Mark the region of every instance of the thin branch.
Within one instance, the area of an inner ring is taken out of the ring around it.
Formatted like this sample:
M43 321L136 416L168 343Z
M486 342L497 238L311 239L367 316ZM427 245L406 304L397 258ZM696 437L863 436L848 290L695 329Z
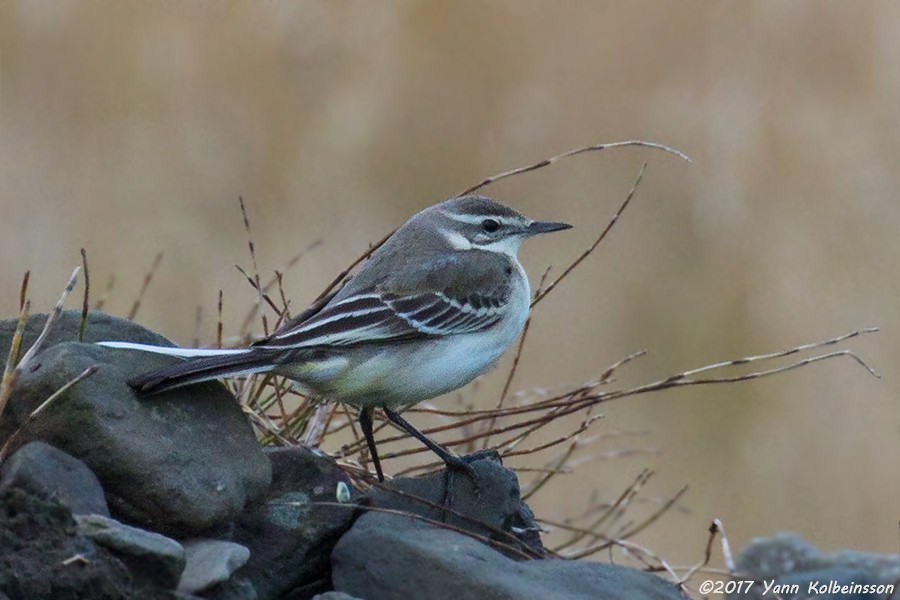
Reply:
M2 418L7 403L11 395L13 386L17 378L19 373L16 369L19 360L24 331L30 306L30 301L26 300L21 308L17 325L12 340L2 378L0 382L0 418Z
M99 368L97 365L92 365L83 371L74 378L63 385L46 399L35 409L29 415L29 420L34 419L55 400L62 395L72 387L81 381L93 375Z
M82 264L85 282L81 318L79 329L79 342L83 342L86 327L89 308L89 302L90 282L87 257L85 248L81 248L80 251L82 258Z
M66 286L53 310L48 316L43 329L37 339L22 358L16 369L24 368L41 349L53 325L61 313L66 300L76 284L80 267L76 267L72 273Z
M155 257L153 262L150 268L145 275L137 297L134 302L128 314L127 319L130 320L134 320L141 304L143 298L152 280L154 275L160 264L164 254L160 251Z
M522 332L519 337L519 341L514 359L495 409L499 410L503 408L513 380L518 368L533 316L530 313L524 325ZM487 425L486 430L489 435L485 436L482 448L487 448L490 443L490 434L496 422L496 415L494 415ZM535 293L535 298L539 294L550 271L550 267L548 267L543 274L540 280Z
M605 238L615 225L622 214L629 204L642 180L647 166L646 161L642 166L631 188L626 197L605 228L595 240L592 245L568 266L541 294L537 295L531 304L532 308L551 292L565 278L576 268L590 255L594 252L599 245Z
M499 180L544 168L562 160L579 154L619 147L630 146L640 146L664 151L674 155L692 164L692 159L681 151L662 144L640 140L624 141L586 146L572 150L550 158L542 160L531 165L515 168L489 177L459 193L457 196L465 196Z
M805 351L830 346L864 334L875 333L880 330L876 326L851 332L822 342L818 342L801 345L787 350L746 357L712 364L684 372L669 379L687 379L697 374L721 368L786 357ZM832 354L836 355L845 353L853 358L877 378L882 377L876 371L852 352L845 351Z
M27 291L28 285L30 278L30 270L26 270L24 274L20 289L19 302L20 312L24 307L27 300Z
M698 570L707 566L711 560L712 546L716 536L719 534L720 529L719 527L721 523L718 519L714 519L711 523L708 529L709 534L705 548L704 559L689 569L687 572L678 582L679 587L683 587Z

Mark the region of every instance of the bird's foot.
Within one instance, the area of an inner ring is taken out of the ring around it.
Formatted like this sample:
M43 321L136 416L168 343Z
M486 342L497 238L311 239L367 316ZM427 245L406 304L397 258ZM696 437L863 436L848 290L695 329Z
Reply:
M445 491L442 502L443 506L450 508L452 504L452 491L454 487L454 474L457 472L465 473L471 480L474 488L474 498L479 499L481 492L477 473L472 464L479 460L492 460L497 462L501 462L499 453L494 449L483 449L470 454L461 456L451 455L444 459L446 465L445 476Z

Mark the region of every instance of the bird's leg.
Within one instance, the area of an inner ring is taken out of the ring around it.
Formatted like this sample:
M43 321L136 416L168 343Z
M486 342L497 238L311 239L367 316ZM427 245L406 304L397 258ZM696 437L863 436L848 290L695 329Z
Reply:
M427 437L397 413L384 405L383 410L390 421L423 443L428 448L442 459L447 468L445 485L444 505L449 506L451 502L450 493L452 485L452 471L463 471L469 476L475 486L476 494L478 493L478 485L476 473L469 460L464 457L460 457L451 453L444 448Z
M369 452L376 471L379 482L384 482L384 477L376 447L373 432L373 428L372 415L375 409L370 407L368 408L360 408L358 420L364 435Z

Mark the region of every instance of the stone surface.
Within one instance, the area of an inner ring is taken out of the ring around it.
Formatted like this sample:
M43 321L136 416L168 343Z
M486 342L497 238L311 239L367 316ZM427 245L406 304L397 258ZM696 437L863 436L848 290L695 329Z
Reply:
M111 512L121 519L178 537L189 537L231 518L264 493L270 481L270 466L237 402L221 384L210 382L148 397L136 395L124 381L141 373L170 364L177 358L73 342L61 342L42 351L36 358L34 368L21 376L0 425L0 440L20 426L27 415L46 398L91 365L99 365L98 372L69 389L20 430L16 438L18 444L41 439L84 461L101 480ZM92 312L85 338L165 343L162 338L123 320ZM78 320L69 311L55 330L52 342L77 338ZM0 323L0 349L4 341L2 332L11 330L9 321Z
M236 588L246 582L251 583L260 600L280 598L292 593L292 598L311 597L315 592L329 589L330 571L329 555L338 538L350 527L354 516L352 507L315 505L315 501L336 502L337 482L343 482L353 490L349 477L330 459L306 447L267 449L272 466L273 478L269 496L264 503L247 511L237 520L231 539L248 547L251 555L248 563L236 572L231 581L205 596L219 599L232 598ZM354 491L354 499L360 495Z
M729 598L746 598L750 600L764 597L765 586L761 582L774 582L779 585L798 585L798 594L780 592L780 596L785 600L807 598L810 582L818 586L833 581L839 584L884 585L895 583L900 577L900 556L879 554L848 550L831 553L822 553L813 545L798 535L791 533L780 533L770 538L756 538L739 555L736 562L738 572L760 583L751 588L750 594L732 594ZM849 600L883 598L884 593L854 594L828 593L815 595L816 598Z
M370 503L377 507L413 513L435 521L439 521L467 531L541 554L543 550L539 535L539 528L529 507L521 499L516 472L502 466L494 453L485 452L485 458L474 460L470 463L476 474L477 488L471 477L463 473L455 473L451 480L449 512L442 509L447 479L443 470L418 477L402 477L394 479L369 494Z
M343 592L334 591L331 591L315 595L311 600L363 600L355 596L352 596Z
M229 579L233 572L248 562L250 550L241 545L227 541L207 539L194 539L182 542L185 553L185 567L177 587L179 592L188 593L195 593L200 592Z
M174 588L178 582L185 565L185 552L181 544L160 534L125 525L113 519L97 515L75 515L77 532L116 554L129 568L132 573L136 573L140 578L156 582L158 586L168 589Z
M166 338L141 326L135 322L117 317L98 311L90 311L85 329L84 342L90 343L107 340L120 340L159 345L173 345ZM79 341L79 333L81 321L81 310L67 310L62 312L45 340L44 349L63 342ZM23 352L36 341L46 321L47 315L35 313L28 317L23 334ZM8 352L17 323L17 319L0 320L0 362L5 363Z
M97 514L109 516L109 512L102 487L96 476L83 462L60 450L42 442L34 441L22 447L6 460L0 468L0 492L14 487L24 489L33 494L46 498L54 497L67 506L75 514Z
M22 489L14 488L0 493L0 598L6 597L12 600L30 600L48 598L56 600L96 599L100 600L125 599L160 600L171 597L169 591L160 588L153 582L137 578L115 554L78 533L69 509L54 498L48 499L33 495Z
M608 564L552 559L516 561L463 534L431 525L410 517L373 512L361 516L348 533L343 536L332 553L332 578L335 590L372 600L396 600L408 598L452 598L456 600L544 600L548 598L623 600L684 600L674 585L654 575L633 569Z

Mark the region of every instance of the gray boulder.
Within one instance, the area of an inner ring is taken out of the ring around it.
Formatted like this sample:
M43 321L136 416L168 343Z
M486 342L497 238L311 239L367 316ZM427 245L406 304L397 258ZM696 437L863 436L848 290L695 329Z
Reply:
M750 599L772 597L772 591L766 594L766 584L778 585L779 596L786 600L796 600L812 597L831 600L860 600L886 597L884 591L877 591L878 587L893 584L900 580L900 556L847 550L824 554L812 544L795 533L780 533L770 538L756 538L740 554L736 562L736 568L743 578L757 581L748 594L731 594L729 598L746 598ZM850 584L873 587L868 591L862 588L845 592L835 588Z
M466 535L425 523L412 517L372 512L361 516L348 533L342 537L332 553L332 578L335 590L370 600L397 600L409 598L452 598L456 600L545 600L549 598L565 598L569 600L651 600L684 600L675 585L649 573L610 564L552 559L516 561Z
M182 542L185 552L186 563L177 588L179 592L192 594L200 592L229 579L233 572L245 564L249 558L250 552L247 548L235 543L221 540L207 539L195 539Z
M40 439L84 461L101 481L112 513L127 521L177 537L189 537L231 518L265 493L271 478L270 463L259 447L250 426L234 398L221 384L210 382L148 397L137 395L124 381L141 373L168 365L179 359L147 353L107 348L85 343L62 342L42 350L30 371L22 373L0 425L0 440L21 427L15 438L17 445ZM93 312L87 328L88 339L100 338L159 343L161 338L129 322ZM34 421L26 422L25 417L50 395L93 364L99 367L94 375L78 383L44 409ZM59 341L64 334L77 337L78 320L69 312L64 315L50 342ZM8 321L0 329L9 331Z
M109 512L102 487L96 476L83 462L60 450L40 441L35 441L24 445L4 462L0 468L0 492L12 488L20 488L45 498L53 497L69 507L73 514L98 514L109 517Z
M112 519L98 515L74 515L77 532L113 552L129 567L129 571L140 578L153 581L160 587L170 589L175 587L185 566L185 552L181 544L160 534L129 526Z
M539 527L530 508L521 500L519 484L515 472L501 465L498 455L493 451L485 451L467 457L474 471L475 481L465 473L456 472L448 479L446 471L442 470L416 477L399 477L373 489L367 498L373 506L416 514L428 519L441 522L466 531L511 545L534 556L542 556L544 551L539 535ZM449 481L449 510L443 509Z
M209 598L230 599L242 596L242 589L251 584L260 600L281 598L292 592L299 598L312 596L315 592L328 590L330 578L330 552L339 538L350 528L354 517L353 507L327 506L316 502L336 502L338 484L346 485L351 491L351 503L359 499L359 494L354 491L349 478L331 459L312 449L299 446L295 447L266 449L266 453L271 460L273 476L269 495L264 502L249 509L236 520L231 539L250 548L250 561L237 571L230 581L204 594Z

